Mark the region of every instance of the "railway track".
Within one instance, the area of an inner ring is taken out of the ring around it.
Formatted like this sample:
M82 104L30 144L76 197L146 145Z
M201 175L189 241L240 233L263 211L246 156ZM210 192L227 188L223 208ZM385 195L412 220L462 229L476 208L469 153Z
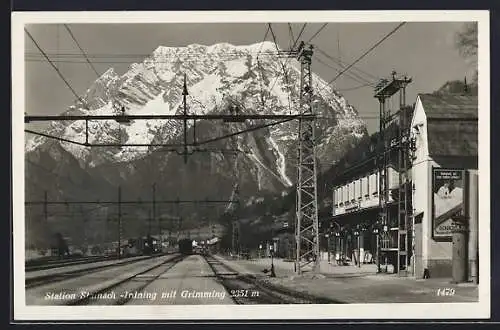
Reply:
M72 265L76 265L95 262L116 260L118 258L114 257L96 256L86 257L78 258L63 260L51 260L43 262L39 262L35 264L25 264L25 272L30 272L40 270L56 268Z
M87 296L71 300L70 300L65 304L70 306L81 305L124 305L134 298L134 294L139 294L149 285L155 281L177 264L187 257L184 255L180 255L170 259L166 260L160 264L152 265L139 272L112 284L104 288L99 289L92 292L88 292ZM101 297L107 297L109 296L117 297L114 299L101 299Z
M50 260L42 262L38 262L34 264L25 264L25 271L29 272L48 269L57 268L82 264L99 262L102 261L125 260L132 258L137 258L137 256L122 256L120 259L116 256L91 256L87 257L74 258L63 260L58 259L56 260Z
M241 275L224 262L209 255L205 255L205 259L214 273L218 280L228 292L236 304L326 304L341 303L338 301L314 296L304 293L292 291L282 287L278 287L265 282L253 275Z
M147 256L135 258L125 259L122 261L106 264L96 265L88 267L76 269L68 270L64 270L63 267L68 266L76 266L80 264L65 264L60 266L61 270L60 272L54 273L42 274L38 276L28 277L25 280L25 289L32 288L47 284L61 281L85 275L106 269L111 267L122 266L141 261L148 259L152 259L160 256ZM54 267L44 270L55 269L58 267ZM88 262L87 263L98 262L96 261Z

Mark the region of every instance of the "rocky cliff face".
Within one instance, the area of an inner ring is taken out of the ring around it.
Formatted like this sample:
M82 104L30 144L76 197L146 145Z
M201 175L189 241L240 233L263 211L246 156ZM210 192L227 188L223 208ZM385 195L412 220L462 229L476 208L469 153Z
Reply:
M116 200L118 185L122 190L124 199L151 200L152 184L156 184L156 199L228 199L233 195L235 186L239 184L241 197L247 201L265 194L280 194L294 185L296 173L297 123L292 121L203 145L208 149L221 151L192 153L185 165L182 156L161 147L96 147L90 148L40 137L27 136L26 149L26 184L27 200L40 200L44 191L48 191L49 200ZM275 55L275 44L267 42L246 46L219 44L210 46L194 45L179 48L159 47L141 63L133 64L125 74L119 75L111 68L92 84L83 98L84 102L72 105L64 112L70 114L117 114L123 106L127 114L179 114L183 113L182 96L185 74L189 94L187 98L187 111L191 114L229 113L229 107L237 106L240 112L251 114L297 114L299 98L298 91L300 73L294 60L278 59ZM366 135L366 129L356 112L341 95L328 87L322 88L327 83L314 74L313 80L315 112L322 118L317 122L318 153L319 169L323 169L340 157L348 145ZM138 120L120 126L116 121L89 121L89 142L101 144L121 143L128 144L173 143L182 142L182 122L173 120ZM197 141L215 138L265 122L228 123L205 121L188 124L189 142L196 135ZM85 142L85 121L54 122L49 125L48 134L79 142ZM180 205L176 211L171 204L158 204L157 214L177 212L191 219L203 214L213 216L228 206ZM131 218L138 219L148 213L146 206L130 207ZM107 218L116 213L116 207L103 206L96 217ZM86 219L94 217L95 212L80 211L77 218ZM30 217L41 216L33 205ZM285 77L282 65L284 61L288 63ZM234 149L245 150L245 153L233 153Z

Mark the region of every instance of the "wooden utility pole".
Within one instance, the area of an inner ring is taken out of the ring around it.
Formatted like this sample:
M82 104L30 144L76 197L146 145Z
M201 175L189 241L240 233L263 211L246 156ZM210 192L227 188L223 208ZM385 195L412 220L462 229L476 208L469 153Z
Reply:
M155 221L156 219L156 183L153 183L152 188L152 221ZM162 233L161 222L160 218L158 218L158 229L159 237L158 237L160 246L161 248L162 241L161 237Z
M48 222L48 194L46 190L44 193L44 220L46 226Z
M120 260L121 256L121 186L119 186L118 189L118 257Z

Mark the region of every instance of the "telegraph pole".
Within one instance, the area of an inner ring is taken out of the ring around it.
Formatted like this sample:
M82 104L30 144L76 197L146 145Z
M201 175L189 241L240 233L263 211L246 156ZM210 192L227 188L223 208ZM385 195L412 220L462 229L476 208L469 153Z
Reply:
M152 219L151 215L151 211L149 211L148 217L147 221L148 219L148 231L147 236L150 237L151 235L151 223Z
M298 274L302 273L303 268L312 262L312 267L313 273L319 273L319 231L317 201L317 180L315 146L315 123L314 119L299 118L299 141L298 156L299 160L298 169L297 192L296 233L296 254L295 269ZM301 67L300 90L300 114L314 115L312 105L312 79L311 62L313 53L312 46L307 47L302 41L297 52Z
M121 186L119 186L118 189L118 257L120 260L121 256L121 196Z
M44 193L44 220L46 226L48 222L48 193L46 190Z
M187 118L186 120L187 112L187 101L186 99L188 94L186 78L186 74L184 74L184 78L183 93L182 92L183 97L183 101L184 119L183 123L184 129L184 163L187 164L188 151L187 148L188 143L187 142Z
M156 219L156 183L153 183L152 186L152 221L155 221ZM160 245L160 249L162 246L162 241L161 234L162 236L161 220L162 219L158 218L158 229L159 237L158 237Z

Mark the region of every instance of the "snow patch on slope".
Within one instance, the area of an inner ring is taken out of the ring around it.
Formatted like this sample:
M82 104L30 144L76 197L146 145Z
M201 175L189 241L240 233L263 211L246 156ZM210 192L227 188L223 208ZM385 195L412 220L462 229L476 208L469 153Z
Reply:
M195 98L200 102L205 105L205 107L213 109L216 105L222 101L222 95L218 92L218 88L222 87L221 77L215 74L209 74L205 78L193 86L189 88L189 92L191 96Z
M234 77L240 77L244 75L248 70L248 68L245 63L245 59L240 60L233 60L226 63L226 72L230 75Z
M291 187L293 184L286 174L286 161L284 156L280 151L278 146L272 137L268 137L268 141L274 150L277 155L277 168L281 177L284 181L286 184L286 186Z
M255 162L258 166L260 168L264 169L270 173L268 174L270 174L278 180L284 185L286 186L287 184L286 182L283 178L279 176L272 170L268 167L252 152L249 155Z
M187 99L188 111L192 114L206 114L218 109L229 98L241 103L244 109L266 114L298 113L298 90L300 71L296 61L290 61L287 66L290 86L286 85L282 68L275 56L276 48L273 42L267 41L250 45L237 46L227 43L223 43L209 46L195 44L184 47L159 47L141 63L132 64L129 71L120 77L111 69L107 71L98 79L104 87L89 95L90 100L100 108L90 111L81 110L81 113L92 115L117 113L109 100L113 99L126 106L127 114L173 114L182 112L182 75L187 74L189 95ZM178 121L170 120L139 120L121 126L123 134L121 142L140 144L146 144L159 140L166 142L180 133ZM356 137L362 137L361 122L353 108L348 105L345 99L330 86L323 88L326 83L318 76L313 74L314 93L320 93L337 119L339 124ZM285 175L286 161L277 146L289 140L296 140L296 130L287 125L269 128L274 140L268 141L274 151L277 163L270 166L283 184L289 185L290 181ZM119 137L118 123L113 120L89 122L89 142L116 143ZM85 142L85 121L70 123L54 123L50 132L63 137ZM120 149L101 149L108 160L125 161L142 157L148 148L125 148ZM63 143L65 149L78 157L88 157L89 153L85 147ZM35 149L48 139L37 137L26 141L26 150L30 151ZM94 161L94 157L103 158L100 152L93 151L88 161ZM289 87L293 88L295 96L289 100ZM260 93L264 94L265 107L263 106ZM247 74L249 63L252 67L251 74ZM260 66L257 66L256 55L259 55ZM256 167L263 169L262 163ZM335 137L331 135L332 144ZM270 92L271 83L274 87Z

